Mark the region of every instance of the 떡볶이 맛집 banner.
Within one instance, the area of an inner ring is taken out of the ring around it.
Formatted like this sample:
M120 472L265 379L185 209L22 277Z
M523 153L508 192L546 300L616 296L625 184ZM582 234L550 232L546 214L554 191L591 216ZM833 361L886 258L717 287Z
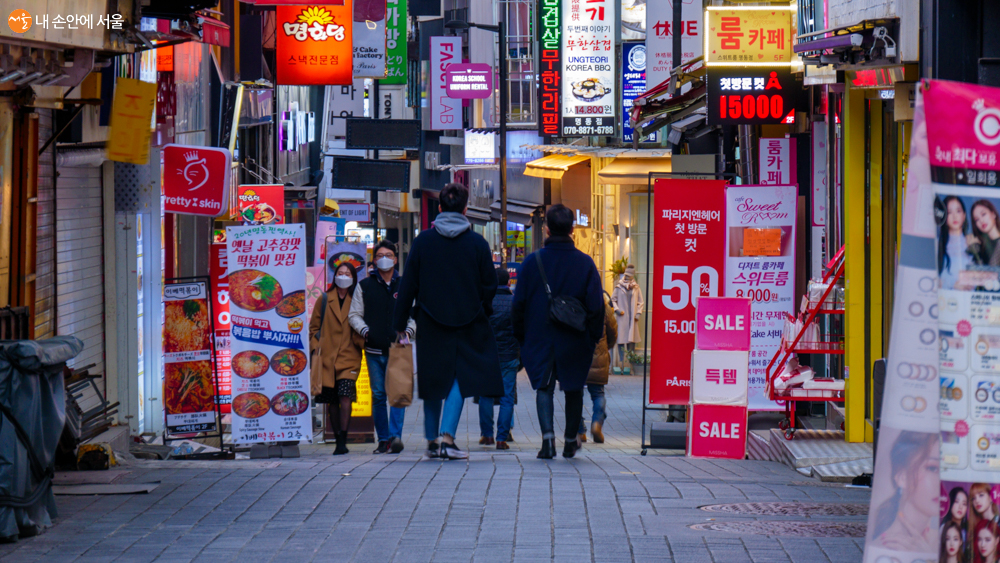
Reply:
M208 286L203 280L181 283L166 283L163 290L164 312L163 345L164 380L164 410L168 433L181 433L210 432L217 429L212 348L212 322L209 303Z
M305 226L301 224L227 227L231 334L232 404L232 434L234 443L255 443L284 440L312 441L309 388L308 319L306 315L306 259Z
M748 387L748 405L751 411L783 408L768 399L765 392L766 366L780 347L785 317L794 312L795 266L795 230L797 195L797 186L729 186L726 191L727 206L725 296L746 298L752 301L750 361Z

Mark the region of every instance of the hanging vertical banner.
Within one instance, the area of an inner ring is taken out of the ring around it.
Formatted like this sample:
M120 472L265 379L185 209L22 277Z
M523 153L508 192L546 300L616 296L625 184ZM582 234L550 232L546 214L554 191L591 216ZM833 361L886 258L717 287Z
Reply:
M792 179L793 149L791 138L761 138L759 144L759 176L761 185L789 185L794 183Z
M164 284L163 295L165 319L163 337L164 380L163 384L164 410L167 431L174 434L181 433L212 432L217 428L215 389L213 382L212 325L207 284L203 281Z
M231 396L231 371L230 324L228 270L226 244L213 242L210 248L210 284L213 318L213 327L215 339L215 347L217 390L216 400L220 406L221 411L224 415L230 412Z
M596 136L610 136L615 134L617 121L616 117L617 65L615 54L615 28L619 0L562 0L562 67L561 98L562 102L561 137Z
M406 0L387 0L386 29L386 70L385 77L382 81L383 84L406 84L408 73L407 37L408 27L407 4Z
M251 225L284 224L284 185L239 185L237 199L240 219L243 224Z
M682 24L680 32L682 36L682 64L701 56L703 52L703 15L702 0L658 0L646 3L646 41L648 62L647 67L647 84L651 87L656 86L669 79L673 64L673 3L678 1L682 3Z
M812 147L811 226L812 230L811 247L812 264L809 274L810 278L821 277L823 265L826 261L825 256L825 241L828 192L827 187L827 126L825 122L813 122L812 127Z
M622 88L623 102L622 106L623 120L622 137L624 143L632 143L634 132L630 122L630 112L635 99L647 91L647 50L645 44L638 42L631 42L623 44L623 53L622 57L623 63ZM639 140L646 142L658 142L658 132L657 131Z
M154 107L156 99L157 84L138 80L119 77L116 80L111 114L110 127L106 150L108 159L114 161L142 165L148 164Z
M352 81L353 66L352 57L352 33L353 17L351 0L343 0L342 5L325 4L321 5L278 6L276 10L277 17L276 42L276 82L282 85L350 85Z
M431 37L430 72L430 130L454 130L462 128L462 102L458 100L453 100L447 97L445 73L450 64L462 61L462 37Z
M304 224L227 227L227 241L231 331L232 371L235 376L232 386L232 434L234 443L255 443L284 440L312 441L309 389L309 358L305 290L306 259L305 228Z
M941 550L939 535L942 529L963 544L966 556L976 534L967 525L983 519L973 517L973 494L984 487L963 487L953 494L943 489L940 479L951 479L950 470L967 465L969 453L986 451L969 439L969 424L966 420L946 422L939 413L939 399L946 391L958 399L966 399L967 388L949 389L952 376L944 374L944 359L957 353L939 337L939 317L947 318L959 313L959 303L938 297L935 238L934 193L930 167L934 149L928 150L928 140L942 135L941 130L931 134L930 118L925 122L923 87L917 90L905 195L899 195L904 204L896 276L896 285L881 418L863 562L938 560ZM967 141L972 136L968 121L952 120L951 109L968 110L979 86L955 83L925 115L938 111L959 132L953 136ZM997 513L991 486L986 485L986 498L979 498L980 508ZM996 481L996 470L978 473L979 482ZM972 334L971 322L955 322L964 335ZM956 524L944 517L958 508L962 505ZM965 349L966 358L981 357ZM966 455L954 458L964 445ZM931 80L932 88L944 83ZM950 407L944 400L941 408ZM970 561L968 556L957 560Z
M654 404L685 405L689 403L691 367L687 359L679 362L677 358L689 358L694 348L696 327L696 309L699 297L720 295L720 275L725 265L725 180L656 179L654 187L653 208L653 230L656 234L652 266L653 280L650 290L651 321L649 327L649 345L651 356L649 366L649 403Z
M561 119L560 86L562 79L561 39L563 31L562 27L561 0L541 0L538 12L540 80L538 88L539 104L539 132L542 137L550 138L561 136Z
M780 346L785 317L794 312L795 260L795 236L797 193L797 186L729 186L726 191L726 246L725 293L727 297L747 298L752 302L751 325L750 369L748 381L748 403L750 410L778 410L779 406L768 399L765 390L766 366Z
M387 0L353 0L353 77L358 78L384 78L386 73L387 26L386 28Z

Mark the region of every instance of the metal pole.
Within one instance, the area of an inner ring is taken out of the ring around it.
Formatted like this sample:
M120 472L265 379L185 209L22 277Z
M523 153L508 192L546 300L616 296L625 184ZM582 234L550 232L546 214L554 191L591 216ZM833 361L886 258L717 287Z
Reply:
M498 28L500 55L499 60L501 65L500 69L499 124L499 150L500 184L501 225L501 267L505 267L508 261L507 232L507 165L506 146L508 99L508 64L507 41L504 8L501 8Z
M379 198L377 190L370 190L370 198L374 205L372 218L373 224L373 243L377 243L379 238L378 235L378 228ZM372 87L372 94L369 101L371 115L372 119L378 119L379 111L379 79L374 79ZM373 160L379 160L379 149L373 149Z

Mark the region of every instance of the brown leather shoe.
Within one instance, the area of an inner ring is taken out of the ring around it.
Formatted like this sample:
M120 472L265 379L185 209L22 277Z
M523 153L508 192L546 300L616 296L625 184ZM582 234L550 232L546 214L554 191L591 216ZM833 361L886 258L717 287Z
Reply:
M587 441L587 437L586 433L579 433L578 436L578 440L582 443L588 442Z
M479 441L480 446L481 445L489 446L495 444L495 439L491 437L481 437Z
M499 450L510 450L509 446L506 441L497 441L496 444L496 449Z
M591 432L593 436L595 443L604 443L604 437L602 429L602 423L598 422L593 422L591 428Z

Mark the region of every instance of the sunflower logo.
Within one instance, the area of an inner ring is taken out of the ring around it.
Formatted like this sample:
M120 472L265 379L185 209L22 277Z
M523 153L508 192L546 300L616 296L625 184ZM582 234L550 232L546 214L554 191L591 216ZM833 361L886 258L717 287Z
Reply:
M305 24L308 26L317 23L324 26L334 22L334 17L326 8L315 6L305 8L298 16L297 21Z
M244 193L239 196L239 200L247 202L247 201L252 202L259 201L260 199L253 188L245 191Z

